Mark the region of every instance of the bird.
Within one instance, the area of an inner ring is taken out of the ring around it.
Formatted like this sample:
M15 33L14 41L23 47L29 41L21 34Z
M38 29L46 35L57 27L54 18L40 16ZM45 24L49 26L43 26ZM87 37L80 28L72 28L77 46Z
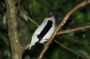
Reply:
M32 59L35 59L35 56L34 54L37 54L38 51L35 49L42 47L44 47L42 46L46 43L44 42L48 42L47 41L52 35L56 27L55 17L54 17L53 13L50 13L48 17L46 17L42 23L40 24L42 25L39 25L33 34L31 38L31 41L27 48L25 53L23 54L23 58L26 54L30 56L31 56L30 59L32 57ZM34 56L34 57L33 57L33 56Z
M53 15L51 14L50 13L49 17L46 17L43 22L42 22L40 26L38 26L38 27L35 31L32 36L32 39L30 45L29 44L29 49L31 49L31 47L35 45L37 43L43 44L50 38L54 31L56 26L55 19Z

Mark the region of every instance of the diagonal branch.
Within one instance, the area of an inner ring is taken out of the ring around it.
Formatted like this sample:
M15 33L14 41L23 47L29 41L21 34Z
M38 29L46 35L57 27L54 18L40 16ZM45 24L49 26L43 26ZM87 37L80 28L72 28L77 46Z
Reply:
M64 30L57 33L57 35L59 35L67 33L73 32L85 29L90 29L90 26L84 26L80 27L72 29Z
M73 49L68 48L68 47L61 43L56 40L54 40L57 44L69 51L77 55L77 56L81 56L82 58L86 58L78 52L73 50Z
M77 10L82 7L88 4L88 2L86 1L84 1L82 2L69 11L65 16L62 21L58 26L51 37L47 42L44 47L41 53L38 57L37 59L42 59L42 58L49 46L52 41L56 35L57 33L62 27L66 22L70 16L72 14Z
M28 16L27 16L29 20L30 21L35 25L38 27L39 26L33 19Z

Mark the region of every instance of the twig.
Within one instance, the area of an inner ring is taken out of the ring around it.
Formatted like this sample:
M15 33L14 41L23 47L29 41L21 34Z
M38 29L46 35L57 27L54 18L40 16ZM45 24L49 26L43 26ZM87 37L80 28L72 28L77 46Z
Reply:
M33 19L28 16L27 16L30 21L35 25L38 27L39 26Z
M57 41L58 40L53 40L62 47L71 52L77 55L78 56L82 56L80 57L84 58L82 55L72 49L71 49Z
M42 58L44 54L48 48L50 44L54 38L57 33L62 27L66 22L71 14L72 14L77 10L82 7L88 4L88 2L86 1L84 1L82 2L69 11L65 16L62 21L58 26L51 37L47 42L44 47L42 51L38 57L37 59L42 59Z
M84 26L80 27L72 29L64 30L57 33L57 35L59 35L67 33L73 32L85 29L90 29L90 26Z

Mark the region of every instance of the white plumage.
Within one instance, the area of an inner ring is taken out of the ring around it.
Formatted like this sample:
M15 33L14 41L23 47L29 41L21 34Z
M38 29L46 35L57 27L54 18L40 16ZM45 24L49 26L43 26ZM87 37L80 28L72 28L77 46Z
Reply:
M36 42L43 44L48 40L46 39L49 39L54 31L55 29L56 23L55 25L55 20L54 16L50 16L52 17L45 18L43 22L41 24L36 30L34 33L33 33L31 42L29 46L29 49L32 49L30 48L36 44L34 43L38 43ZM49 24L50 24L50 25L49 26ZM45 32L46 32L46 33L45 34ZM41 37L40 38L40 36L41 36Z

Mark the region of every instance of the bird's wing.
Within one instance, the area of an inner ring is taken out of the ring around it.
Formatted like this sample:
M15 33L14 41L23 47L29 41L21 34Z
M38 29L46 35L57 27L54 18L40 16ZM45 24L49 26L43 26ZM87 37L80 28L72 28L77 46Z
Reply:
M41 25L37 28L35 32L33 33L31 42L29 48L30 48L35 45L35 43L39 41L39 38L38 40L37 35L39 35L41 31L42 31L45 26L47 22L45 19L44 20Z
M41 40L40 43L43 43L47 41L47 39L49 39L53 33L55 29L56 25L54 16L53 18L52 16L51 19L50 17L48 21L52 21L52 23L50 23L44 27L48 27L45 29L43 29L43 31L47 31Z
M55 29L55 24L54 22L52 26L49 30L47 34L46 32L46 34L42 39L40 42L41 43L45 44L44 43L44 42L48 41L46 40L50 38L53 33Z

